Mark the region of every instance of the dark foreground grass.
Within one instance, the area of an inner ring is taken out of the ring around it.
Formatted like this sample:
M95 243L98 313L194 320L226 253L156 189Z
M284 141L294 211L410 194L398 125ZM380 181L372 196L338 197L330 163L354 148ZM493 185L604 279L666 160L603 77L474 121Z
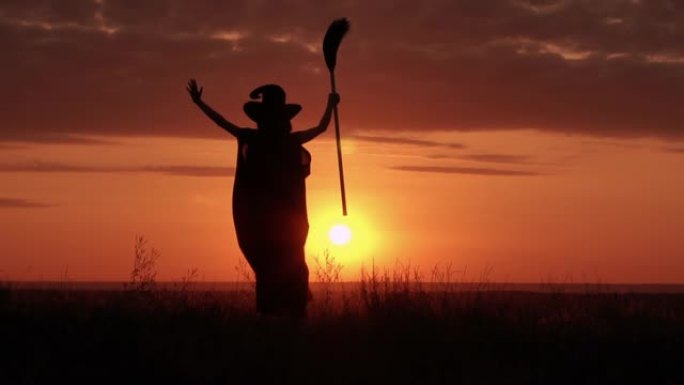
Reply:
M495 291L422 291L420 287L364 285L352 292L318 291L307 322L258 318L254 313L251 291L210 292L176 291L97 291L0 289L0 384L99 383L218 383L298 383L335 384L374 383L382 384L427 383L476 384L684 384L684 296L663 294L557 293L530 293Z

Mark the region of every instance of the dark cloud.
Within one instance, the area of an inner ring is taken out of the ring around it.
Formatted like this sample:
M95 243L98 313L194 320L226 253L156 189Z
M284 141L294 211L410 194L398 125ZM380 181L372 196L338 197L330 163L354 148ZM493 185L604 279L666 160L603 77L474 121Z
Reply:
M679 153L684 154L684 148L666 148L665 151L675 153Z
M410 166L394 166L390 168L395 170L413 172L438 173L449 174L481 175L486 176L538 176L543 174L530 171L508 170L486 168L464 167L440 166Z
M234 176L235 171L235 167L207 166L179 165L169 165L126 167L92 166L84 166L52 162L32 162L28 163L0 164L0 172L41 173L154 173L179 176L204 177L219 177Z
M39 202L24 199L12 198L4 198L0 197L0 209L5 208L43 208L54 207L55 205Z
M444 147L456 149L462 149L466 147L465 145L458 143L440 142L400 137L379 136L359 135L354 135L352 139L368 142L388 144L402 144L419 146L424 147Z
M306 107L294 123L297 128L314 124L320 117L328 90L328 80L319 47L322 34L330 19L347 14L353 27L341 49L337 72L342 124L350 129L379 129L399 131L444 130L535 129L600 136L682 139L684 82L684 3L677 1L564 0L554 1L496 0L481 2L466 0L442 1L293 1L275 2L196 0L141 1L123 0L25 1L9 0L0 3L0 49L3 53L3 70L0 75L5 92L0 96L3 124L0 139L48 140L64 135L138 135L217 136L222 134L192 106L182 86L193 75L204 85L207 101L239 124L251 124L240 109L252 88L266 82L279 82L289 91L288 97Z

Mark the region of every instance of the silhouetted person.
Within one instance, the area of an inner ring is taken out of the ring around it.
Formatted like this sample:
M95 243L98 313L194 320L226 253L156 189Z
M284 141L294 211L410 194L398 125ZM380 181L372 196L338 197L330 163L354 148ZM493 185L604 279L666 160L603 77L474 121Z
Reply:
M306 307L309 299L308 270L305 260L304 247L309 229L306 204L305 178L310 174L311 155L302 145L325 131L329 124L333 107L340 101L337 94L329 94L327 107L318 126L304 131L292 132L291 119L300 112L302 106L295 104L286 104L286 94L280 86L272 84L261 86L250 93L250 98L262 100L246 102L243 108L248 117L256 123L257 129L241 128L228 121L202 101L202 88L198 88L196 81L192 78L186 87L194 102L214 122L238 139L238 155L233 191L233 218L240 248L255 274L257 311L263 314L306 316Z

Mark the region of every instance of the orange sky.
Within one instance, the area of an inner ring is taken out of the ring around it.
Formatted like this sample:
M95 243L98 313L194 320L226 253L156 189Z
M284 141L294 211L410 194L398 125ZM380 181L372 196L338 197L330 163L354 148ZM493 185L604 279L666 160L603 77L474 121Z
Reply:
M325 234L341 212L333 130L307 145L314 158L307 191L311 230L307 250L310 258L328 248L344 265L343 278L354 279L363 263L392 266L397 262L418 266L427 279L433 267L451 265L474 279L490 267L492 280L520 282L561 281L684 283L684 246L680 234L684 224L684 142L684 113L678 105L684 96L683 12L669 9L678 5L655 2L555 2L493 1L486 7L469 2L374 2L370 5L330 2L298 2L279 9L266 3L238 2L231 9L215 10L203 2L169 1L157 9L110 0L77 2L3 3L0 7L0 49L9 56L4 60L0 144L0 280L126 280L131 269L134 236L142 233L160 252L159 279L177 279L196 267L202 280L233 280L240 255L235 239L230 207L236 143L195 109L182 87L190 75L205 86L206 101L241 126L251 124L240 110L252 88L270 81L284 85L290 101L303 104L304 110L293 122L296 130L314 126L323 108L328 85L318 41L329 21L342 14L351 18L352 29L340 52L338 79L352 241L347 247L330 246Z

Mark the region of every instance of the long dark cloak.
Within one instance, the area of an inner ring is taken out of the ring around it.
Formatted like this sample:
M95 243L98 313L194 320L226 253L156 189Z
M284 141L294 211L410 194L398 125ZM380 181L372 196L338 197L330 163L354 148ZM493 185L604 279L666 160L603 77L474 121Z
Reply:
M238 157L233 192L233 217L239 246L256 275L257 285L257 309L265 313L285 311L299 313L305 310L308 294L308 269L305 262L304 248L309 226L307 216L305 178L309 175L311 155L292 135L263 134L256 129L238 137Z

